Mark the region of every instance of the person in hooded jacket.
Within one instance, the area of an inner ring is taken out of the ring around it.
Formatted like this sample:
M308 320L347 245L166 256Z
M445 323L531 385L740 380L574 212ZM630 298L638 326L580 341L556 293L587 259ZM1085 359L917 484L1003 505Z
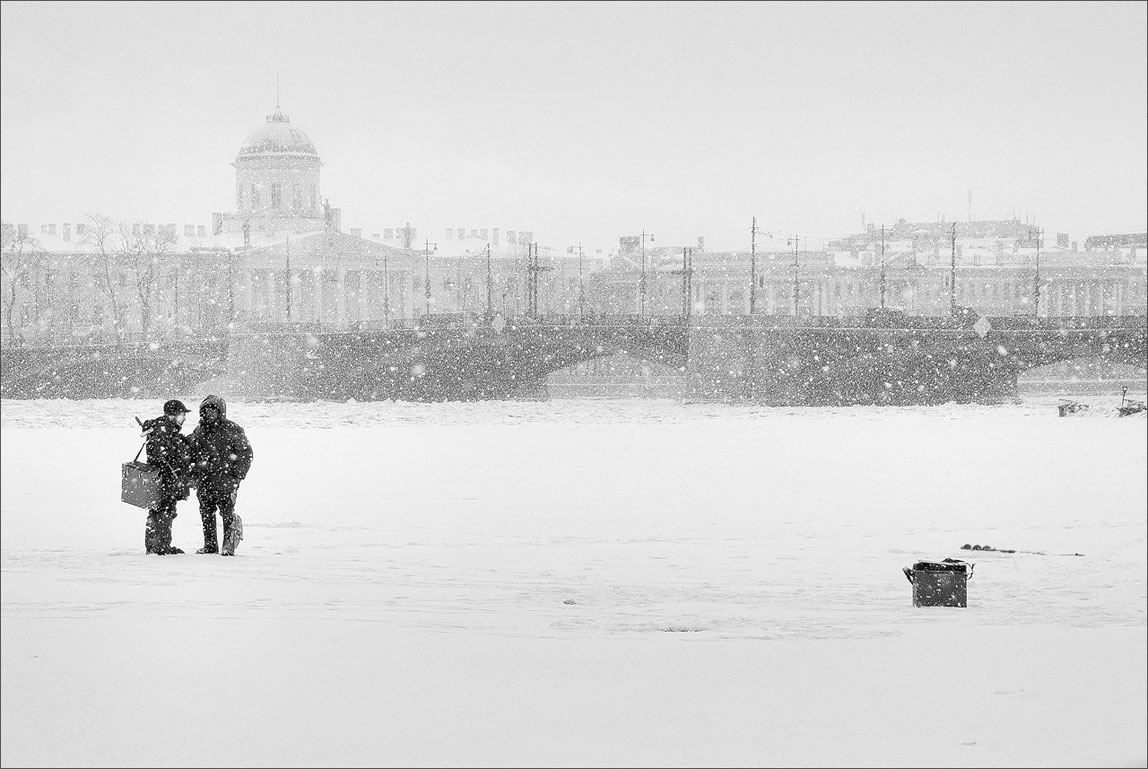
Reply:
M188 499L191 464L191 453L187 436L181 434L182 426L189 411L180 400L168 400L163 407L163 416L141 423L145 436L146 463L159 469L159 501L149 512L145 529L145 553L158 555L183 554L184 550L172 546L172 527L178 501Z
M201 403L199 409L200 422L190 436L193 484L196 488L204 534L204 547L195 552L228 555L233 555L241 533L235 522L235 505L239 486L249 471L253 458L253 451L243 428L227 418L226 403L222 397L208 394ZM216 515L217 511L223 523L222 551L217 536Z

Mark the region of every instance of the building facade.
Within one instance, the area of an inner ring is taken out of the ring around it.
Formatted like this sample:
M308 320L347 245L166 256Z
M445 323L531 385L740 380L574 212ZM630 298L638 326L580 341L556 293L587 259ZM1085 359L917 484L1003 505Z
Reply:
M235 211L213 214L211 225L128 223L97 215L82 221L40 224L4 223L0 257L0 340L4 344L48 345L191 339L227 335L252 324L307 322L334 329L377 328L465 316L563 315L571 320L602 315L780 314L858 316L880 307L921 315L946 315L957 305L984 315L1145 315L1146 309L1144 235L1086 240L1084 251L1064 237L1049 245L1038 230L1014 220L948 224L899 222L886 231L872 228L811 250L800 240L751 252L706 252L703 247L651 246L623 237L616 253L589 255L576 248L554 249L540 245L533 231L499 226L412 226L408 221L364 237L360 228L344 232L340 212L322 197L320 156L313 141L277 108L242 142L235 157Z

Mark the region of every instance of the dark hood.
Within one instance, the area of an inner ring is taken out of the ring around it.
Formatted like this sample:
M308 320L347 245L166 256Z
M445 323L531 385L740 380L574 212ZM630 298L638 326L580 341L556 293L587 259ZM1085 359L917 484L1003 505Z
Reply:
M214 395L209 395L204 398L199 407L199 416L202 421L204 414L204 407L209 404L215 404L219 410L220 419L226 419L227 415L226 408L226 402L222 397Z

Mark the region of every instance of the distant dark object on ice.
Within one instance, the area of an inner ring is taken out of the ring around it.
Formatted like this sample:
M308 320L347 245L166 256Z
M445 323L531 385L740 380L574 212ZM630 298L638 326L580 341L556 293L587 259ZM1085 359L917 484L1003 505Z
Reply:
M985 551L989 551L1007 553L1013 553L1017 552L1016 550L1006 549L999 549L986 545L971 545L966 543L961 548L962 550Z
M1074 401L1064 400L1058 407L1058 413L1060 417L1064 417L1074 414L1082 414L1088 412L1090 407L1086 404L1082 404Z
M987 545L971 545L967 543L961 546L962 550L980 551L987 552L996 552L1009 554L1022 553L1027 554L1048 555L1047 553L1038 551L1030 551L1007 549L1000 549ZM1052 555L1075 556L1082 556L1085 554L1077 553L1061 553Z
M1132 400L1126 398L1127 388L1122 386L1122 398L1121 403L1118 409L1119 416L1128 416L1137 413L1142 412L1146 410L1146 405L1144 402Z

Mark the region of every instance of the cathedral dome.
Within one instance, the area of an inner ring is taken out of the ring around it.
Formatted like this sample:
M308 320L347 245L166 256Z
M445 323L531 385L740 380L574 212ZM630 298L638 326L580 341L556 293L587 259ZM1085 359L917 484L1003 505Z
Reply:
M306 155L318 158L318 153L313 143L305 133L291 125L288 117L277 108L275 113L267 117L266 123L247 137L240 147L237 159L271 155Z

